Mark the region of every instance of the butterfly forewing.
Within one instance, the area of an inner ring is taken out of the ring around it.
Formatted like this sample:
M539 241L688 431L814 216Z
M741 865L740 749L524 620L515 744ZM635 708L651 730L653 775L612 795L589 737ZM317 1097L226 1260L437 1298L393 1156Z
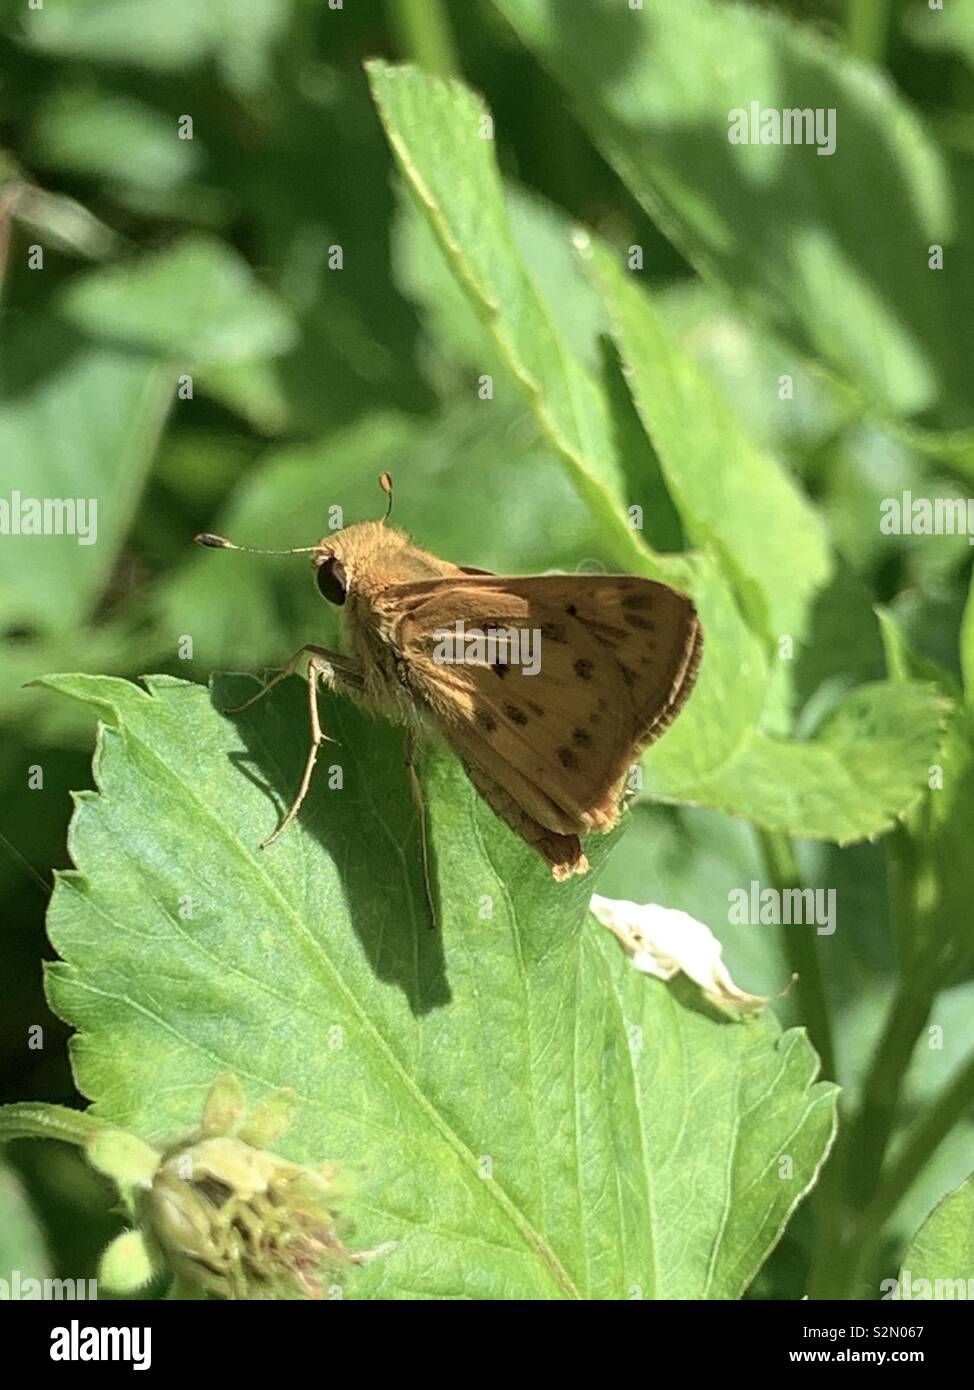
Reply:
M477 575L392 586L385 597L391 622L390 635L403 663L405 676L456 750L541 827L566 835L614 825L625 774L636 753L667 726L689 694L699 657L700 632L691 601L662 584L626 576L549 576L516 578ZM453 645L454 661L443 661L443 633L456 633L458 622L466 636L514 631L528 636L510 661L510 649ZM526 674L536 661L537 674Z

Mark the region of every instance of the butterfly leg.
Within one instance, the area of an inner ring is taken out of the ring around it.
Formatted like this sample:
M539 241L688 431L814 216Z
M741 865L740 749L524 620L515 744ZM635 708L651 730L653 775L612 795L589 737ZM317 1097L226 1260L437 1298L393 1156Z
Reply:
M309 788L320 745L324 741L331 741L322 729L318 707L317 692L319 679L324 678L328 684L339 685L343 682L360 688L362 682L356 667L349 660L320 647L308 645L297 654L298 660L305 651L311 651L307 672L309 711L312 740L303 776L294 802L275 830L260 845L264 849L280 836L297 814Z
M306 652L323 658L320 668L324 674L331 674L334 683L345 682L360 688L362 684L361 677L354 664L346 657L314 644L304 644L286 663L257 693L238 706L228 709L226 713L235 714L244 711L264 696L281 681L294 673Z
M431 928L436 929L437 918L430 873L430 863L426 809L424 796L415 765L415 742L413 734L407 732L404 759L409 779L411 793L417 817L417 825L420 839L422 868L425 893L431 919Z

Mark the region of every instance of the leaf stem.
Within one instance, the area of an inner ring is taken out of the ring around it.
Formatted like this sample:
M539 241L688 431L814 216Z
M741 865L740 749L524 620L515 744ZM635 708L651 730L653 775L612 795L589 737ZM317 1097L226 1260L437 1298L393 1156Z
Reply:
M823 1235L808 1281L809 1299L859 1297L859 1279L868 1271L876 1252L878 1236L892 1208L882 1193L881 1175L899 1106L906 1074L915 1048L929 1016L937 992L935 984L922 978L902 978L895 992L863 1086L861 1104L846 1131L840 1151L832 1158L844 1182L842 1191L837 1180L830 1189L832 1197ZM897 1181L916 1176L915 1170L904 1170ZM930 1114L920 1127L925 1128L931 1120Z
M936 991L921 980L906 978L901 980L895 992L863 1086L862 1101L850 1131L849 1146L855 1157L854 1167L850 1175L849 1196L854 1207L860 1208L874 1197L899 1108L904 1081L914 1050L932 1009Z
M785 951L791 969L797 976L797 988L801 1014L809 1033L809 1037L820 1058L823 1079L836 1080L836 1068L831 1015L824 984L814 930L789 928L785 935ZM791 838L784 834L759 828L758 832L769 875L779 892L802 887L802 879Z
M452 32L446 11L440 0L387 0L389 22L395 36L400 56L405 60L413 61L428 73L446 76L458 74L460 67Z
M949 1132L974 1106L974 1053L954 1078L909 1132L895 1160L888 1165L863 1220L877 1230L892 1213Z
M25 1102L0 1106L0 1143L23 1138L55 1139L83 1147L94 1133L109 1126L104 1122L86 1112L75 1110L68 1107L40 1102Z

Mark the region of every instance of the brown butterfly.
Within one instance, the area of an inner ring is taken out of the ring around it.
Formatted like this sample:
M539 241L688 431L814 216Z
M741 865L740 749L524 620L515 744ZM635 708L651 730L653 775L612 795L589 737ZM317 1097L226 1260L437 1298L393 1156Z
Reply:
M392 495L392 480L384 473L379 481L390 499L383 521L359 523L329 534L314 546L256 554L310 553L317 588L328 601L342 607L348 651L340 653L307 643L245 708L297 668L306 654L312 745L294 803L265 844L275 839L296 816L309 787L323 733L316 698L318 682L407 729L407 765L420 816L425 870L426 842L422 800L413 764L416 740L438 733L456 753L475 788L497 815L546 860L556 881L589 869L579 836L616 825L629 769L639 753L663 733L689 698L701 657L702 631L691 600L660 582L622 575L561 575L510 577L455 565L417 547L405 533L387 524ZM202 534L195 541L209 547L247 550L213 534Z

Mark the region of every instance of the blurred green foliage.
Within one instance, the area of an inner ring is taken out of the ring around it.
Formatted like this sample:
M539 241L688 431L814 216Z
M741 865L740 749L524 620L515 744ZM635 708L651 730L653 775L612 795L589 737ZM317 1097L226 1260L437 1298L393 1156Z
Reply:
M365 0L336 8L321 0L61 0L38 9L5 0L0 68L0 253L4 275L0 348L0 496L98 497L98 541L0 535L0 871L4 975L0 1071L2 1097L77 1102L61 1025L43 1002L44 919L53 868L67 867L68 790L90 785L91 715L82 705L24 683L53 670L191 678L279 664L301 641L333 639L333 621L296 562L194 554L193 532L214 528L252 545L309 544L335 506L351 521L378 514L377 472L396 476L396 520L431 550L462 563L517 572L626 568L693 589L709 639L700 686L687 713L645 762L645 794L599 880L599 892L687 909L720 935L734 977L771 996L783 1025L804 1024L843 1094L843 1126L830 1163L751 1288L753 1297L875 1294L928 1214L974 1167L974 1031L969 928L973 637L970 548L962 536L882 535L878 504L887 496L967 496L974 476L972 179L974 50L969 22L899 0L733 5L714 0L647 0L640 11L606 0ZM117 1223L105 1187L64 1147L12 1145L0 1192L12 1242L66 1275L85 1277ZM727 925L727 891L758 879L837 888L841 928L810 946L785 929ZM728 144L727 110L749 103L837 108L836 154ZM937 1240L970 1256L948 1227L967 1195L937 1208ZM457 75L465 87L431 84L427 72ZM944 247L944 270L928 269L929 245ZM481 140L477 123L489 107L495 138Z

